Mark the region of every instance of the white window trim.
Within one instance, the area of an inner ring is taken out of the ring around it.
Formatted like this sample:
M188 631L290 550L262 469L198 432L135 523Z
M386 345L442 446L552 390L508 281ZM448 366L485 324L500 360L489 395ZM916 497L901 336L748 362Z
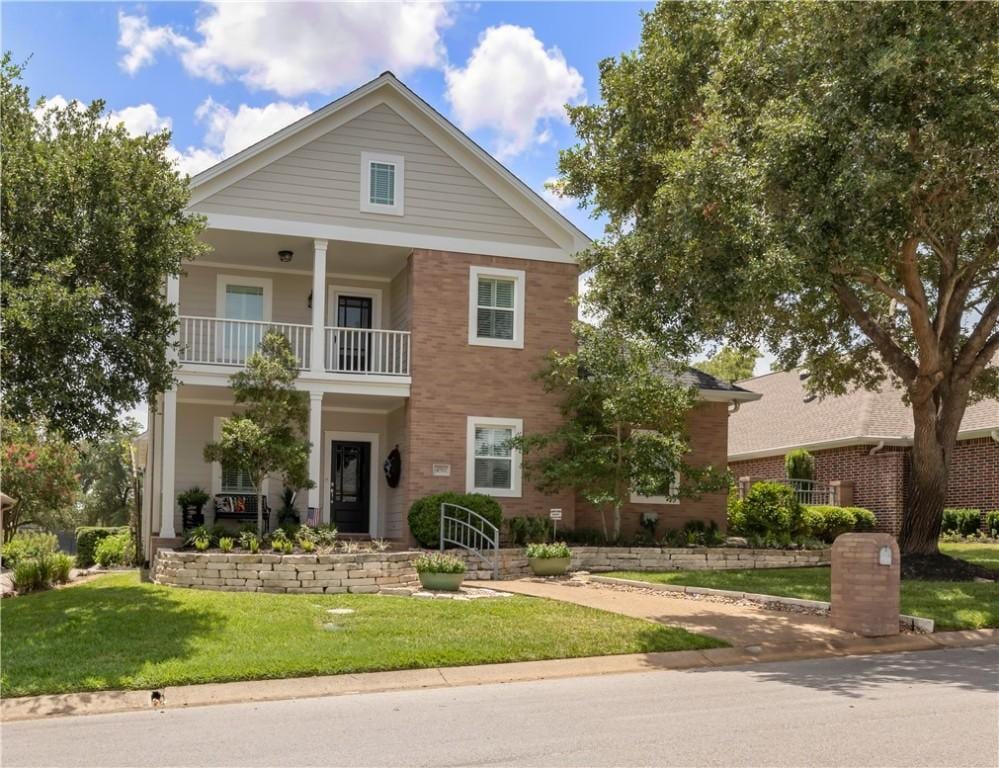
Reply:
M269 278L242 276L227 274L218 274L217 279L216 308L216 318L225 319L225 306L226 288L230 285L259 287L263 289L263 322L271 322L272 312L273 281Z
M511 489L479 488L475 486L475 427L480 426L497 426L512 427L514 437L523 434L523 420L512 418L467 416L466 443L466 492L483 494L496 497L513 498L520 498L522 494L521 461L520 451L512 448L511 455Z
M640 504L677 505L680 503L679 495L680 477L680 473L678 470L674 472L674 478L670 487L671 495L667 496L645 496L633 491L629 494L631 503ZM651 433L657 431L646 429L635 429L632 433Z
M222 470L221 463L216 461L211 463L211 478L212 498L223 493L221 488L222 480ZM227 421L229 417L215 416L213 422L213 442L217 442L221 436L222 425ZM263 496L267 498L269 494L269 487L270 481L269 477L265 477L263 481L261 491Z
M367 213L386 214L400 216L404 216L404 193L405 161L404 156L372 152L362 151L361 158L360 210ZM394 199L394 205L377 204L370 202L370 163L378 163L391 164L395 166L393 195Z
M328 327L336 327L338 303L340 296L354 296L372 298L372 329L382 329L382 306L383 290L372 288L355 288L348 285L335 285L331 282L327 286L328 304L326 310L327 323Z
M522 270L505 269L488 267L470 266L469 278L468 343L474 345L522 349L524 345L525 291L526 273ZM478 282L480 277L515 281L514 302L513 338L509 340L477 337Z
M379 502L379 480L381 476L380 434L371 432L326 431L324 434L324 450L321 457L323 478L322 509L320 515L323 522L329 523L332 518L330 491L332 481L331 472L332 443L336 441L357 442L365 442L370 444L369 469L369 535L373 538L382 537L382 518Z

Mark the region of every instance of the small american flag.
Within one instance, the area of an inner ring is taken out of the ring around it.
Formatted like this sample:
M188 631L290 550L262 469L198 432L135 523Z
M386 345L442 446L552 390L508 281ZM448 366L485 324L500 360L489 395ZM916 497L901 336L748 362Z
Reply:
M307 511L306 520L306 524L311 527L316 527L318 523L318 510L313 507L309 507Z

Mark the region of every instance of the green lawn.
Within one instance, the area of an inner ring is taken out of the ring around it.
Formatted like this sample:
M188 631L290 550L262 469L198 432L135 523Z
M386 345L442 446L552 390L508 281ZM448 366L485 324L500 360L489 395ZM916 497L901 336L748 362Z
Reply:
M720 647L727 643L679 629L574 605L524 597L470 601L430 600L372 595L291 595L197 591L141 583L135 573L106 576L75 587L4 600L0 607L3 630L0 646L3 696L92 690L150 688L170 685L382 670ZM330 615L327 608L354 608L353 615Z
M935 619L937 630L974 629L999 626L999 584L932 581L902 581L901 612L911 615ZM660 583L679 584L826 601L830 599L829 568L821 567L717 571L615 572L603 575ZM944 544L940 547L945 553L999 570L999 545L979 544Z

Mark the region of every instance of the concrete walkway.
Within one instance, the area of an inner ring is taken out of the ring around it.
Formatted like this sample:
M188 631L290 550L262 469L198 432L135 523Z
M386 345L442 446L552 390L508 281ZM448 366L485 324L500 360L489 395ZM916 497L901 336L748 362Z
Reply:
M624 590L590 583L558 581L537 581L526 579L513 581L465 582L469 585L487 586L495 590L568 602L638 618L651 620L722 639L737 647L752 646L785 646L817 641L845 640L856 636L831 628L828 617L811 614L769 610L736 603L676 596L672 594Z

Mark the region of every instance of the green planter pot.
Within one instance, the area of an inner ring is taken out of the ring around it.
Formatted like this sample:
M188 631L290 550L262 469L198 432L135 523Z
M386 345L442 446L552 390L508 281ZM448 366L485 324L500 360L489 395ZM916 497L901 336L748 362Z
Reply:
M568 570L570 563L570 558L529 558L529 565L536 576L553 576L564 575Z
M465 577L465 573L439 573L423 572L418 574L422 587L427 590L440 591L458 591Z

